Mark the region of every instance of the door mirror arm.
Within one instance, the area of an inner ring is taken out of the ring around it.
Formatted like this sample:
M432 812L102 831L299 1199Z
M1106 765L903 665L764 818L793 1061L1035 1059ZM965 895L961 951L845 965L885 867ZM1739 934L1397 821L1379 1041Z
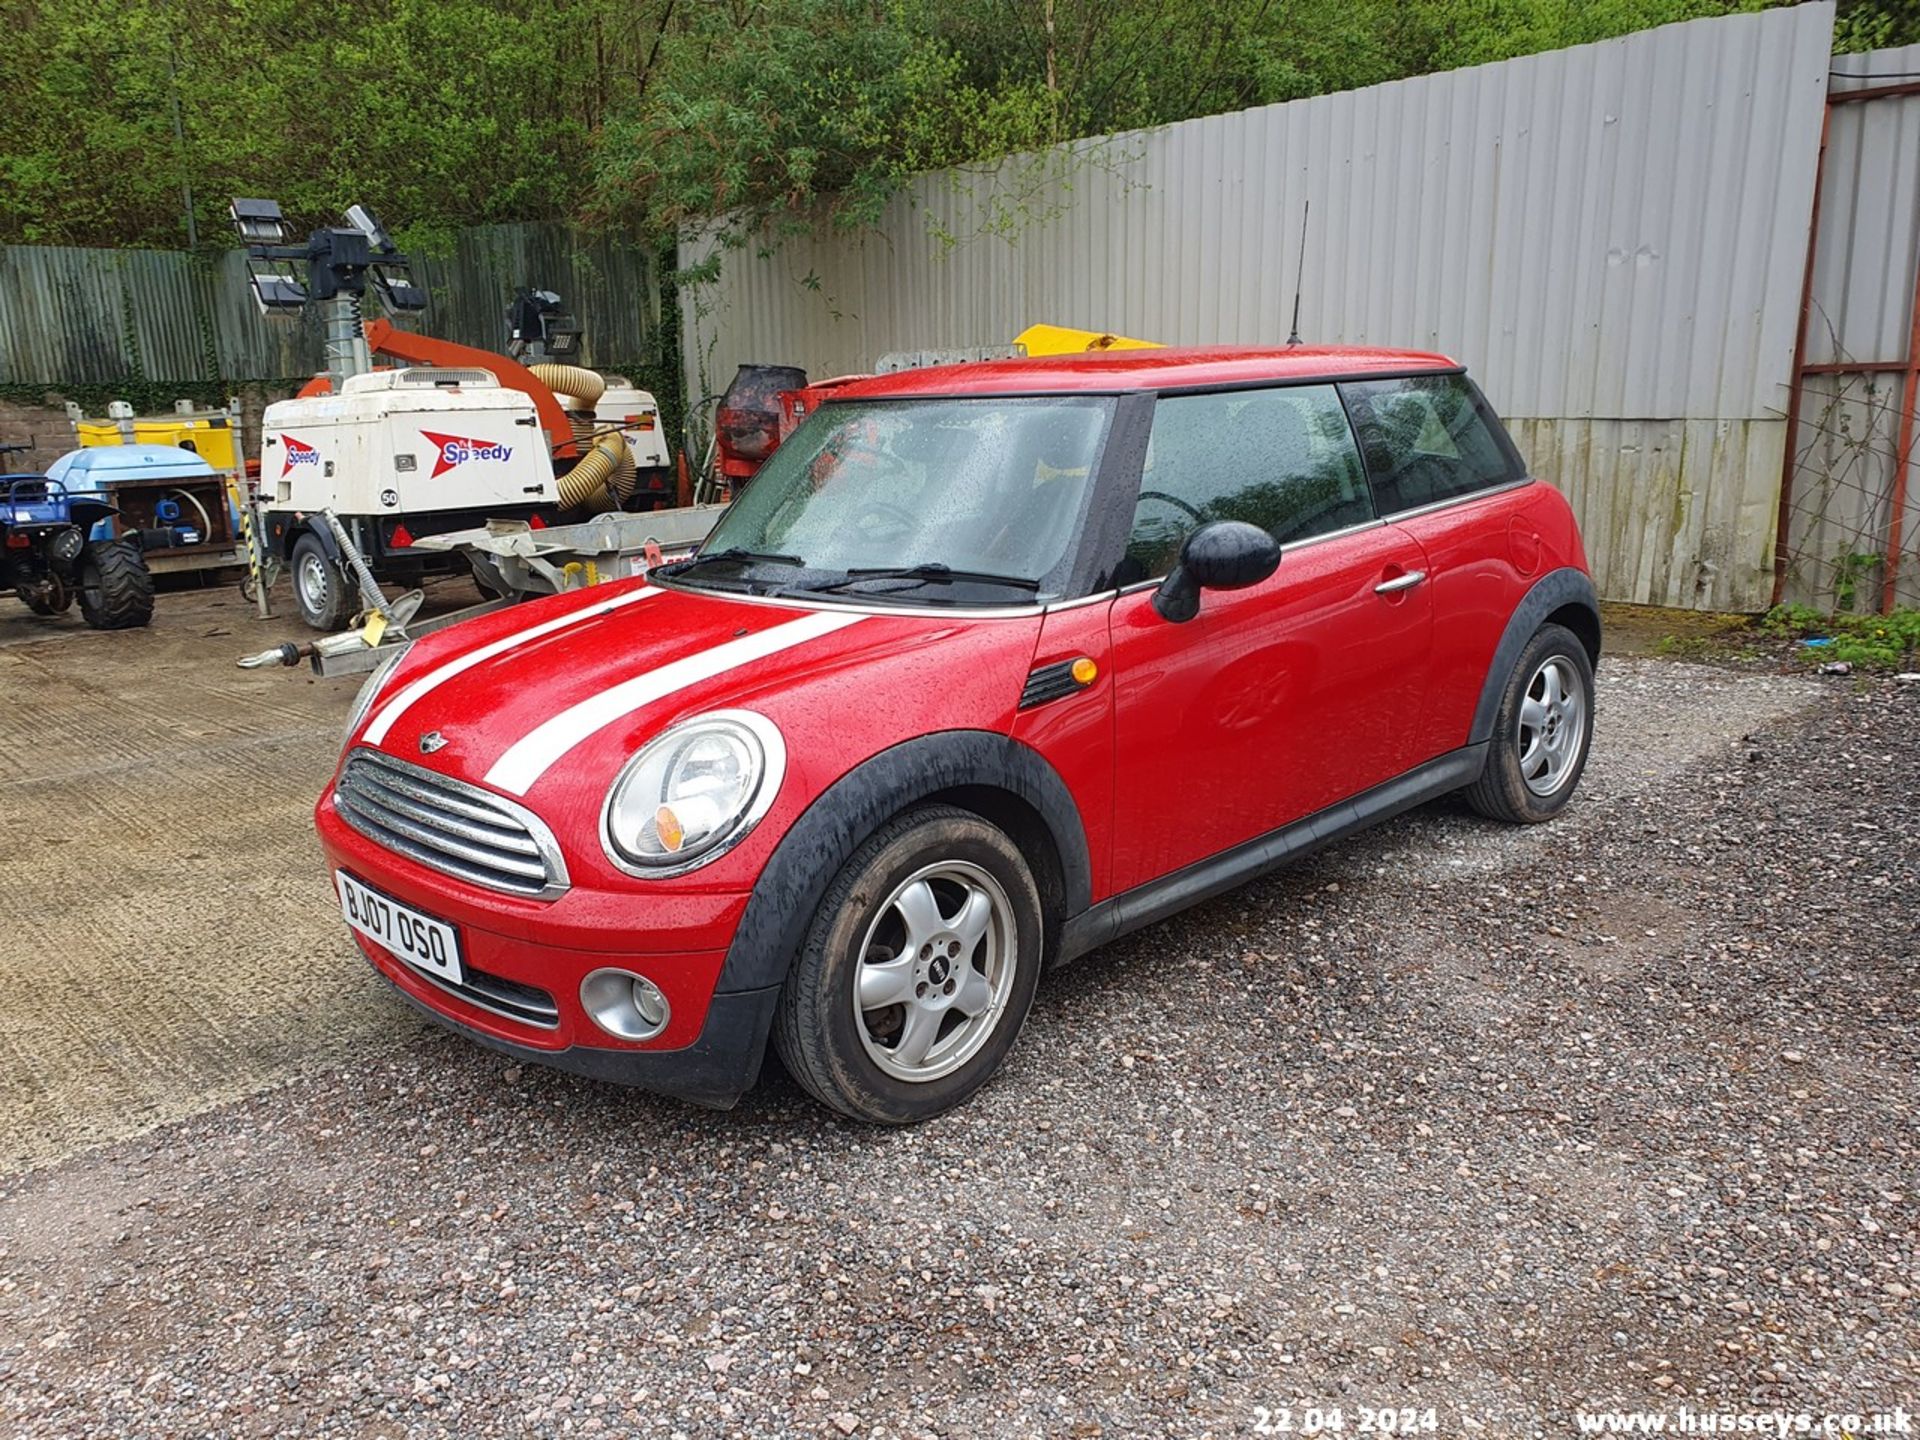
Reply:
M1267 531L1244 521L1215 521L1201 525L1183 542L1178 562L1153 595L1152 606L1162 618L1177 624L1192 620L1198 613L1202 589L1236 590L1262 583L1276 571L1281 559L1281 547Z
M1192 620L1199 613L1200 587L1182 565L1176 564L1175 568L1166 576L1154 594L1151 602L1155 612L1164 619L1174 623L1182 623Z

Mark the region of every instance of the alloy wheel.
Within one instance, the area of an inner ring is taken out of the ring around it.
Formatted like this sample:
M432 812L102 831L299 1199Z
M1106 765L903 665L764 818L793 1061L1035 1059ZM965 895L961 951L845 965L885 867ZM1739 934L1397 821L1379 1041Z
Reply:
M1517 744L1520 772L1530 792L1542 797L1554 795L1568 782L1581 755L1587 721L1587 708L1584 679L1566 656L1554 655L1546 658L1528 681L1519 710Z
M868 1055L887 1074L912 1083L935 1080L963 1066L990 1039L1007 1005L1016 969L1017 932L1011 903L998 881L982 867L954 859L925 866L901 882L878 911L861 944L853 1000L859 1034Z

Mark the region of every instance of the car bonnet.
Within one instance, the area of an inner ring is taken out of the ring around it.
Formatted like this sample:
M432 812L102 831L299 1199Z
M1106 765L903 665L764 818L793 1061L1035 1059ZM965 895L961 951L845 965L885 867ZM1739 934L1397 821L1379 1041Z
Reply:
M840 687L846 669L897 660L894 677L906 685L929 669L947 669L939 653L954 650L954 670L979 676L978 653L989 629L1001 632L991 649L1008 649L1006 709L1010 711L1037 627L975 622L922 610L879 612L843 606L765 604L663 587L625 584L574 606L534 605L514 612L519 625L489 625L460 647L434 643L400 670L375 702L357 740L414 763L520 797L572 763L599 758L598 771L681 717L748 702L810 725L850 727ZM952 723L976 724L999 704L956 704ZM910 704L916 724L939 719Z

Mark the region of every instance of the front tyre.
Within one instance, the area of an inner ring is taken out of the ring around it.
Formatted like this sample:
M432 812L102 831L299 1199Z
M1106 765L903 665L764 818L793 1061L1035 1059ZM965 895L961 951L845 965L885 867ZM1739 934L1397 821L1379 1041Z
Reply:
M150 623L154 607L154 583L140 547L131 541L90 542L81 553L77 570L79 604L86 624L94 629L107 630L143 627Z
M1592 739L1594 700L1593 668L1587 650L1575 634L1560 625L1547 624L1532 637L1513 669L1496 715L1486 766L1480 778L1464 791L1469 802L1483 815L1512 823L1537 823L1553 818L1569 802L1584 769Z
M781 996L772 1038L786 1068L816 1100L855 1118L894 1126L926 1120L964 1101L992 1075L1014 1043L1035 994L1041 962L1043 926L1038 890L1025 859L1006 834L970 811L926 805L889 821L850 856L824 895Z

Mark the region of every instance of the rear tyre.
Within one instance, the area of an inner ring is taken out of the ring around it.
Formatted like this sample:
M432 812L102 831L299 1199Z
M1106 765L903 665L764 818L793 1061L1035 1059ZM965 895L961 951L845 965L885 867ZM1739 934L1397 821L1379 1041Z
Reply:
M781 996L772 1038L787 1071L821 1103L857 1119L895 1126L923 1121L961 1103L989 1079L1012 1047L1031 1004L1040 972L1043 928L1039 893L1024 857L1005 833L968 810L928 805L897 816L855 851L826 890Z
M343 628L350 612L346 580L340 569L326 553L317 536L310 532L301 535L294 546L291 563L294 593L302 620L311 628L326 633Z
M1497 711L1486 765L1479 779L1464 790L1469 803L1484 816L1512 823L1539 823L1552 818L1566 806L1578 784L1591 746L1594 709L1593 668L1585 648L1572 631L1550 623L1535 633L1516 663Z
M108 630L142 627L150 624L154 606L154 581L138 545L122 540L90 543L81 554L78 570L78 599L85 623L94 629Z

